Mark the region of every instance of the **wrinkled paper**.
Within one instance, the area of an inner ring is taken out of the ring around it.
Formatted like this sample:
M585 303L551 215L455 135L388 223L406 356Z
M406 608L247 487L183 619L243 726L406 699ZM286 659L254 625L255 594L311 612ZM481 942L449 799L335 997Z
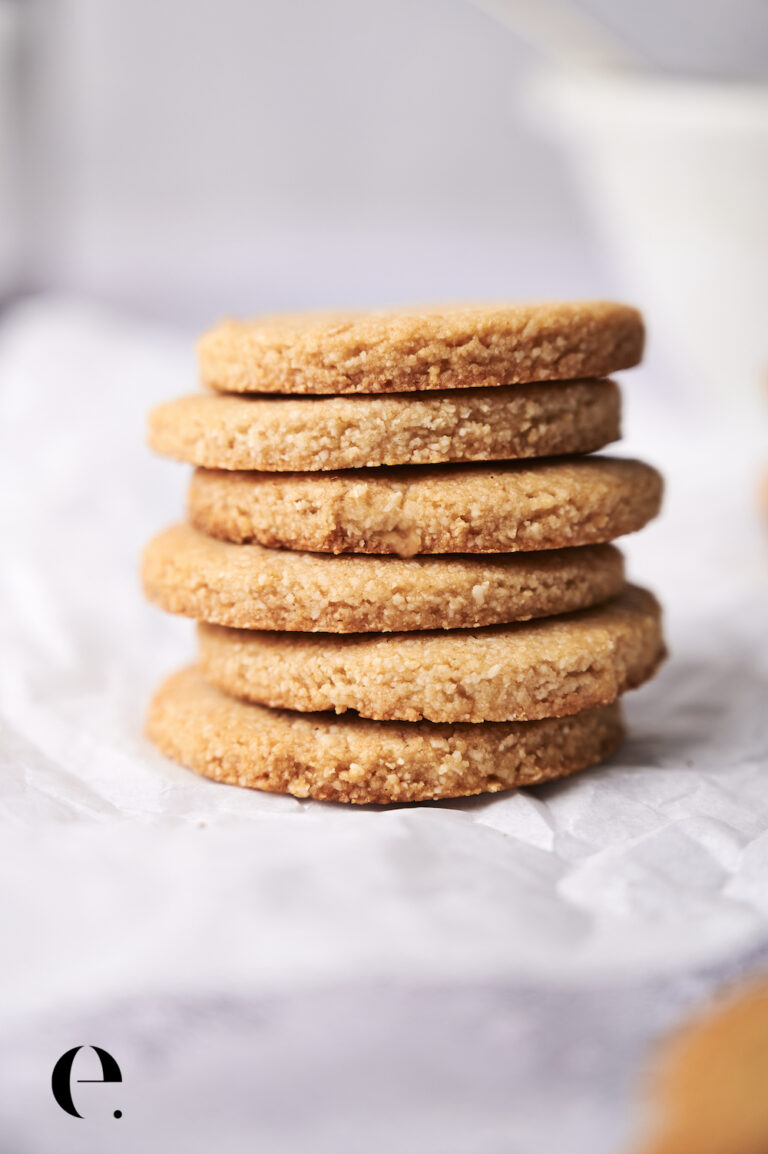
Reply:
M152 533L182 516L188 468L152 457L144 443L144 416L151 405L196 387L192 339L76 300L32 299L6 314L0 329L0 392L2 408L2 636L0 817L3 825L0 918L5 934L0 1020L18 1024L76 1005L94 1006L127 996L263 994L350 982L490 982L513 979L555 985L646 979L746 953L768 933L768 550L755 494L756 442L724 447L627 374L626 451L647 457L670 478L666 510L659 521L625 543L631 578L652 587L664 602L671 657L655 681L626 699L631 738L603 768L527 792L410 807L352 808L245 791L205 781L161 757L142 736L143 714L155 683L194 654L193 626L144 604L137 577L137 555Z

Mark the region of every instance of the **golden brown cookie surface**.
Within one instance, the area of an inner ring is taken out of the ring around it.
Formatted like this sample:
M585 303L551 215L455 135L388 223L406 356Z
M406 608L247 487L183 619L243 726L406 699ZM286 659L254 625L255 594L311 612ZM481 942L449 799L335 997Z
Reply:
M304 711L355 709L363 717L386 720L449 722L527 721L564 716L614 701L624 691L639 685L653 674L665 654L659 604L649 592L629 585L620 596L604 605L567 616L480 630L338 636L235 630L212 626L200 626L200 664L205 676L225 691L273 707Z
M325 714L299 714L269 709L233 699L207 683L195 668L174 674L157 692L150 706L147 734L163 753L197 772L223 782L321 800L363 804L417 801L470 795L538 784L592 766L613 752L623 736L619 706L608 706L563 719L529 723L442 725L368 721Z
M391 465L527 458L591 452L620 437L620 396L613 381L579 381L421 394L357 395L327 397L233 396L202 394L184 397L155 407L149 418L149 444L159 453L206 468L273 471L326 470Z
M190 520L203 532L232 541L331 553L395 553L406 556L424 553L534 551L602 543L641 528L659 512L664 484L658 471L639 461L599 456L491 465L420 466L412 468L288 474L198 470L193 476L189 496Z
M299 394L383 393L490 386L605 376L638 363L643 351L644 331L641 315L631 307L606 301L431 308L372 313L267 317L249 322L226 320L202 336L197 347L203 384L218 391Z
M454 556L405 559L356 555L326 556L221 542L180 524L158 535L145 550L141 569L148 599L163 609L203 621L241 628L341 632L470 627L565 612L602 601L616 594L624 583L622 554L610 546L495 557Z

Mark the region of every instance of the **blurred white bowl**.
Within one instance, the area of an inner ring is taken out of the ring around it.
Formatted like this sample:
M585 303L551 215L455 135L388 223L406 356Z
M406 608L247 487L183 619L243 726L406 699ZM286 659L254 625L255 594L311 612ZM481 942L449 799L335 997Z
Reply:
M591 208L633 296L644 307L652 327L678 359L679 368L706 411L720 419L744 420L761 413L768 362L768 86L680 80L640 73L560 72L541 73L532 83L535 106L567 146Z

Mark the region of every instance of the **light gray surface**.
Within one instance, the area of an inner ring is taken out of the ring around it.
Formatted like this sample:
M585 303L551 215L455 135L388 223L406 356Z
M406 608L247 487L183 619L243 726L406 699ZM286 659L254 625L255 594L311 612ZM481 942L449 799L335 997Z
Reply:
M661 1039L702 1006L723 985L768 965L768 943L736 962L635 984L606 983L598 989L550 988L524 984L358 984L252 998L122 999L107 1005L63 1012L8 1034L0 1060L1 1154L136 1154L164 1154L170 1147L191 1154L266 1152L270 1154L392 1154L626 1154L647 1125L647 1072ZM94 1043L108 1049L121 1065L123 1084L73 1088L82 1122L61 1113L49 1092L50 1070L60 1054L74 1045Z

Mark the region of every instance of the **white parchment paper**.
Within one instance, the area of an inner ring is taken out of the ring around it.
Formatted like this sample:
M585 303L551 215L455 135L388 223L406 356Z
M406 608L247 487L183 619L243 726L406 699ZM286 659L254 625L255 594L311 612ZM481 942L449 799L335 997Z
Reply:
M406 808L356 809L246 792L202 780L160 757L142 737L143 712L154 683L193 654L193 626L144 605L137 581L137 555L150 534L181 516L188 469L152 458L144 444L144 416L150 405L196 387L192 340L70 300L29 301L7 314L0 330L0 391L2 407L2 719L0 923L6 928L0 1019L10 1021L129 994L250 993L360 980L594 982L677 970L748 950L768 932L768 555L754 488L760 435L747 428L742 443L724 445L694 415L675 413L657 391L626 375L628 443L621 446L662 466L670 481L662 520L626 543L632 578L653 587L665 602L671 659L655 682L627 699L632 738L606 767L532 792Z

